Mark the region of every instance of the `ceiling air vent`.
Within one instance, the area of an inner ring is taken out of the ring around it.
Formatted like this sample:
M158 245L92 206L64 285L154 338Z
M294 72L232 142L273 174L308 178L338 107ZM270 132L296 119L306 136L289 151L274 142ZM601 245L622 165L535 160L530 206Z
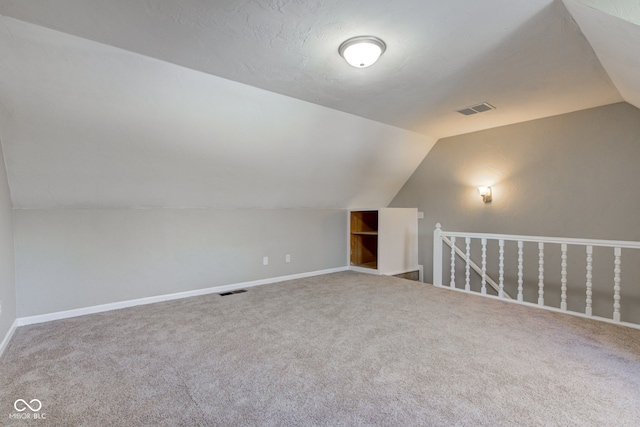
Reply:
M466 115L471 115L491 110L497 108L486 102L483 102L483 103L467 107L456 111L461 114Z

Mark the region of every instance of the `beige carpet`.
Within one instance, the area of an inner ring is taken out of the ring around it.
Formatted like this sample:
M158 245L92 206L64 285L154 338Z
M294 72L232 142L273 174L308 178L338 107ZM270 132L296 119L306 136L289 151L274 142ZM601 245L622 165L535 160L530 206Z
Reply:
M544 426L640 426L640 331L634 330L449 291L401 279L347 272L251 288L248 292L228 296L208 295L19 328L0 362L0 425L93 426L288 426L322 425L327 426L450 426ZM40 399L45 419L13 420L15 400Z

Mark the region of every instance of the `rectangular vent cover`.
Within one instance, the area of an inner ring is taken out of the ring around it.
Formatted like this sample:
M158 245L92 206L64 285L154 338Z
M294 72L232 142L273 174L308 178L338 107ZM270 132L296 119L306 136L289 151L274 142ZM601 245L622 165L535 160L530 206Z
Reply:
M241 289L239 290L231 291L218 294L221 296L227 296L229 295L243 293L248 291L245 289Z
M466 115L471 115L491 110L497 108L486 102L483 102L483 103L467 107L456 111L461 114Z

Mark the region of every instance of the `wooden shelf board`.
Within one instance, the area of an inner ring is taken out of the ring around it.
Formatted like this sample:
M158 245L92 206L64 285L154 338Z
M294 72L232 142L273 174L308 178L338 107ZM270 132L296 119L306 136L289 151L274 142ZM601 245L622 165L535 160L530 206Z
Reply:
M373 262L363 263L355 265L357 267L375 269L377 269L377 261L371 261Z
M356 235L378 235L378 231L352 231L351 234Z

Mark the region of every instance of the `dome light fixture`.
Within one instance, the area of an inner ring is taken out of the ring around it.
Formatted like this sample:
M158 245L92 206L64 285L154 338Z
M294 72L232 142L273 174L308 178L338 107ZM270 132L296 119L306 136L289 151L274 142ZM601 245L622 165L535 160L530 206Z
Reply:
M379 38L372 36L357 36L344 41L339 48L339 53L351 66L358 68L363 68L368 67L374 64L386 49L386 44Z

